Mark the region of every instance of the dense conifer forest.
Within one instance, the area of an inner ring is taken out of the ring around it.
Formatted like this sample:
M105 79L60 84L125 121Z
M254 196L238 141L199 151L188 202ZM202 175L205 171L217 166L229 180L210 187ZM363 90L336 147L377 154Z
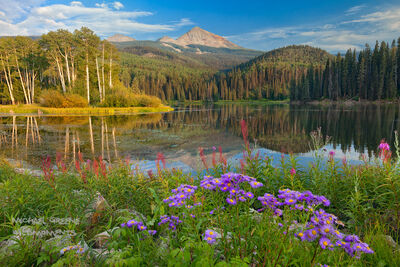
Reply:
M392 100L397 99L400 95L400 37L396 45L395 39L391 44L377 41L373 49L367 44L363 50L358 53L354 50L349 49L344 56L339 53L335 58L329 58L323 68L314 64L309 65L306 72L300 78L291 80L290 88L291 94L290 96L291 100L299 100L303 101L327 99L334 100L345 100L350 99L359 100Z

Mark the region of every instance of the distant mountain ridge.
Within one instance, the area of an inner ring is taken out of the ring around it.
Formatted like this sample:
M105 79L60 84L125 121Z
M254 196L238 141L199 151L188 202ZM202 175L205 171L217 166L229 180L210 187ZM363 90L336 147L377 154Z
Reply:
M106 40L110 42L126 42L135 41L135 39L131 37L125 35L119 34L115 34L112 36L107 38Z
M195 27L176 39L174 39L168 36L164 36L156 41L167 47L169 46L165 44L174 44L186 48L191 45L197 45L218 48L239 49L243 49L243 48L229 41L223 37L207 31L199 27ZM135 41L135 39L121 34L116 34L111 37L107 38L108 41L116 43L128 42Z
M198 27L195 27L175 40L167 36L165 36L158 41L165 43L172 43L183 46L194 45L199 45L218 48L224 48L237 49L241 47L229 41L223 37L212 33Z

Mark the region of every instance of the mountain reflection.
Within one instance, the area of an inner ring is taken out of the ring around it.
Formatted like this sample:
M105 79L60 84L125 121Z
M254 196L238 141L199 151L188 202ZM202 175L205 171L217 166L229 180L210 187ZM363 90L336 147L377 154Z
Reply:
M305 153L310 151L310 132L320 127L324 135L331 136L331 146L344 152L352 150L359 153L366 153L370 156L374 155L381 139L386 139L393 147L394 131L400 128L400 106L392 104L363 104L350 106L328 105L330 106L264 105L230 104L217 105L200 105L180 106L174 112L159 114L105 116L10 116L0 117L0 144L2 156L8 159L22 160L37 167L45 156L55 157L57 153L61 153L66 161L73 163L80 151L87 158L100 157L111 162L124 158L154 160L157 152L163 152L169 160L182 162L193 167L198 163L198 148L203 147L208 154L213 146L221 146L228 157L241 152L243 148L241 137L240 121L244 119L248 124L249 139L260 147L279 152Z

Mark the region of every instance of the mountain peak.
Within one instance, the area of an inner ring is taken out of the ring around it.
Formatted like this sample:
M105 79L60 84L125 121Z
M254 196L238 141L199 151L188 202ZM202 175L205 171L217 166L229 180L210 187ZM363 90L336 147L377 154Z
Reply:
M196 26L176 40L178 44L185 45L195 44L213 47L224 48L240 48L239 46L227 40L223 37L212 33L205 30L201 28Z
M163 36L162 38L158 39L159 42L174 43L176 42L176 40L168 36Z
M219 48L240 48L239 46L227 40L223 37L212 33L205 30L197 26L196 26L186 33L182 35L182 36L175 40L167 36L162 37L159 41L166 43L173 43L182 46L186 47L188 45L200 45Z
M125 35L119 34L115 34L112 36L107 38L107 41L112 42L126 42L135 41L135 39L131 37Z

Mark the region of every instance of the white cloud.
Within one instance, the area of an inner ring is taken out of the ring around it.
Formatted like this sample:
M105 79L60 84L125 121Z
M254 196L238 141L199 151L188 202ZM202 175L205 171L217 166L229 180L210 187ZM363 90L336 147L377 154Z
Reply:
M124 5L120 2L117 1L113 3L113 5L114 9L118 10L124 7Z
M83 6L82 2L77 1L73 1L69 4L72 6Z
M351 15L357 13L366 7L366 5L356 5L358 6L354 6L345 11L346 16L347 15Z
M0 0L0 11L1 11L6 14L7 20L9 21L11 20L20 18L29 14L29 10L45 2L45 0Z
M103 3L99 4L101 3L96 3L95 6L98 7L102 8L106 8L109 6L107 4Z
M331 21L320 26L310 25L299 25L291 27L283 27L262 29L257 31L227 37L228 39L245 47L252 47L256 49L268 50L292 44L306 44L322 48L334 53L344 51L350 48L359 50L367 43L374 44L376 40L383 41L390 41L400 36L400 6L393 6L363 14L355 15L367 7L362 5L347 10L347 19L350 15L352 20L343 20Z
M188 18L182 18L178 23L177 21L176 26L182 27L184 26L193 25L194 23Z
M101 36L105 37L115 33L131 34L140 34L171 31L192 23L190 19L184 18L175 23L153 24L138 22L140 18L153 15L153 12L143 11L126 11L120 10L125 6L120 2L113 2L112 4L98 3L91 7L83 5L80 1L72 1L69 5L63 4L41 5L43 1L39 0L26 0L30 3L26 6L22 5L21 1L17 1L13 4L18 13L13 17L9 17L10 12L9 8L4 8L0 4L0 35L38 35L61 28L73 31L75 29L85 26L93 30ZM5 16L1 16L3 12ZM7 21L5 17L9 18Z

